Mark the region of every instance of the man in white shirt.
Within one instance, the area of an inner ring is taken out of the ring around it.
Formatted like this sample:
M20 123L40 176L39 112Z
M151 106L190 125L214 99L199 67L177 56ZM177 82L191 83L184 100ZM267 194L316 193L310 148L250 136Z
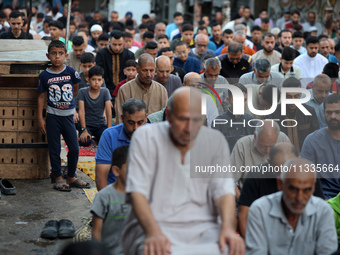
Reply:
M328 63L328 59L318 53L319 49L319 40L318 38L313 36L309 36L306 40L306 46L307 52L301 55L294 60L294 65L295 65L300 67L302 71L302 81L301 79L302 88L305 88L308 83L312 81L313 81L314 77L322 73L324 66Z
M275 36L271 33L267 33L263 35L261 43L263 49L258 51L252 56L254 62L255 61L259 59L266 59L271 63L269 64L274 65L280 63L281 53L275 50L274 51L275 43Z

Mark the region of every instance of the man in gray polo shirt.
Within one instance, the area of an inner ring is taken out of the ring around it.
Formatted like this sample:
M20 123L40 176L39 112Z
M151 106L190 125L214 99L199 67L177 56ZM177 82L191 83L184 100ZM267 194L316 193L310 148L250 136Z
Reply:
M242 75L239 80L239 84L240 83L244 85L251 84L257 84L268 83L278 86L276 87L281 87L284 77L283 75L277 72L271 71L271 66L270 62L266 59L259 59L255 62L254 66L253 71Z
M283 171L280 177L277 181L279 192L263 197L257 200L250 206L246 236L246 254L286 254L331 254L336 251L338 245L333 212L332 208L322 199L312 196L315 188L315 184L316 172L311 172L313 165L309 160L302 158L291 158L282 166L288 171ZM294 171L294 169L299 169L299 171Z
M178 88L182 86L182 83L180 78L175 75L171 74L171 70L172 70L170 58L168 56L162 55L163 56L159 56L156 60L156 75L155 75L153 80L157 81L165 87L168 93L168 97L170 97L173 92L174 91Z

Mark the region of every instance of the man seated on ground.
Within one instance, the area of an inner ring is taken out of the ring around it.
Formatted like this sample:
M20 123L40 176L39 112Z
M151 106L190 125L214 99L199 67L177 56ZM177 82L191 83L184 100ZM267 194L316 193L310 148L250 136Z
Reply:
M174 91L182 86L182 83L180 78L172 74L171 73L171 62L168 56L159 56L156 60L156 74L153 79L163 85L166 88L168 95L169 98Z
M271 70L271 66L269 61L265 59L259 59L255 62L254 66L253 71L242 75L239 80L239 83L241 83L245 85L250 84L258 84L269 83L275 85L280 88L284 79L284 76L280 73L272 71Z
M96 162L95 173L96 179L95 177L96 184L98 191L115 182L116 178L111 170L111 159L113 151L120 146L130 144L131 137L135 130L142 126L146 124L147 118L147 109L146 105L143 101L139 99L131 98L126 101L123 105L123 112L122 117L123 123L119 125L114 126L105 130L102 134L95 157Z
M240 171L241 167L257 165L265 161L268 157L271 147L280 142L290 142L288 137L284 133L280 132L279 125L275 121L269 120L265 120L261 122L262 126L257 126L253 135L244 136L237 141L231 154L230 162L232 166L236 167L237 171L234 176L235 182L239 182L239 187L242 189L246 173ZM237 188L236 198L239 199L239 191Z
M230 84L228 82L223 76L219 75L221 68L221 63L219 59L217 58L212 57L210 58L209 58L205 61L204 66L203 73L201 74L202 80L202 82L207 84L213 88L214 88L217 93L218 93L220 98L222 102L222 106L220 103L217 103L219 114L221 114L226 111L227 111L229 107L229 103L227 101L228 93L228 89L224 88L215 88L215 84L220 85ZM213 92L212 94L214 97L216 102L219 102L219 100ZM207 88L205 88L209 90L211 89Z
M174 60L173 65L183 69L186 72L195 72L200 73L198 72L202 69L199 61L195 58L189 56L189 52L190 50L186 42L184 41L179 41L176 46L175 48L175 52L176 56Z
M68 52L68 56L66 60L67 65L70 66L80 73L81 70L80 65L81 61L80 60L81 56L85 51L85 45L83 37L79 36L75 36L72 41L72 51Z
M253 61L256 62L256 60L261 59L266 59L270 62L271 66L276 64L280 63L281 53L277 52L279 51L274 50L275 42L275 37L273 34L269 33L265 34L264 34L262 38L261 44L263 47L263 49L258 51L253 55L252 56Z
M171 69L171 74L172 74L180 78L183 83L183 80L186 73L183 69L173 65L175 56L174 55L174 54L170 47L166 47L159 50L159 56L164 55L168 57L169 57L172 66Z
M308 136L305 140L301 152L301 156L310 160L317 166L321 166L322 170L319 174L320 176L323 190L326 200L336 196L340 191L340 187L338 181L339 174L337 169L339 168L340 162L340 158L338 154L338 150L340 138L340 94L331 94L324 101L324 113L327 125L327 127L318 130Z
M281 110L282 104L280 103L276 106L276 110L271 114L264 117L267 119L274 119L279 122L285 121L285 125L280 125L280 130L288 136L292 144L297 147L299 153L303 145L305 138L319 128L319 124L316 113L313 107L309 106L305 104L300 104L312 115L306 115L295 104L286 104L286 114L284 115L281 114ZM294 78L287 78L283 83L282 88L301 88L301 84L300 81ZM301 92L286 92L286 99L294 99L296 100L301 98L302 94Z
M220 72L220 75L226 78L230 84L238 83L240 77L245 74L253 70L253 61L250 55L243 54L243 45L238 42L231 42L228 47L228 54L225 54L218 57L221 62L222 68Z
M116 100L116 118L115 120L116 124L122 123L122 106L127 99L132 98L138 98L142 100L146 103L148 110L149 114L160 110L165 107L168 97L167 91L164 86L157 82L153 80L155 72L155 59L149 53L143 53L138 59L138 67L137 65L138 74L135 79L130 81L125 84L119 89L118 94Z
M250 207L248 218L246 234L246 246L247 254L287 254L287 251L292 254L330 254L338 249L337 238L334 220L333 211L329 205L322 199L312 196L315 189L316 173L309 170L313 167L312 162L303 158L291 158L283 166L289 171L283 171L277 181L278 188L280 192L265 196L255 201ZM301 171L294 171L294 169L301 169Z
M232 178L190 178L190 172L195 171L189 167L193 161L195 165L206 165L218 164L226 167L229 163L228 156L229 152L227 144L221 133L202 126L203 120L201 113L201 94L193 88L182 88L175 91L168 104L166 111L168 121L153 125L149 125L138 130L132 139L128 158L127 180L126 185L127 200L132 206L134 213L130 215L123 231L122 240L123 249L126 254L155 254L151 251L157 250L159 254L173 253L192 254L226 254L226 242L230 254L244 254L244 241L235 233L235 202L233 182ZM217 224L218 213L221 217L222 225ZM193 125L182 125L183 120ZM172 171L173 178L169 178L169 171ZM150 154L155 156L153 160L149 160ZM198 176L209 176L199 172ZM188 156L190 148L190 161Z
M275 65L272 65L271 70L271 71L281 73L284 77L286 79L291 77L299 80L302 79L302 72L299 66L293 65L293 64L295 57L295 50L290 47L284 47L282 54L280 58L280 63Z
M214 51L207 49L209 38L207 35L203 34L197 34L195 38L195 48L191 49L189 55L191 57L193 57L199 60L200 62L200 64L202 64L204 57L209 54L213 56L215 56L215 55Z
M247 122L254 118L246 113L243 115L234 115L233 112L234 107L233 104L233 93L229 92L227 96L227 100L230 105L229 109L225 112L217 117L212 123L212 128L220 131L225 137L229 145L230 151L232 151L236 143L241 137L253 134L255 129L251 126ZM239 83L233 84L233 85L241 90L243 94L244 98L244 107L247 103L247 90L245 86ZM245 123L240 125L235 123Z
M299 154L295 146L290 143L282 142L274 145L270 150L268 159L264 162L259 165L255 166L258 170L265 170L262 172L249 172L246 177L244 183L238 203L238 220L239 228L241 236L245 238L246 234L246 230L249 208L253 202L263 196L268 195L274 193L278 191L277 183L276 179L281 173L280 169L283 165L288 159L298 157ZM314 195L324 199L320 181L321 180L317 179L315 188ZM271 168L274 169L278 169L277 171L269 170L266 172L264 171Z

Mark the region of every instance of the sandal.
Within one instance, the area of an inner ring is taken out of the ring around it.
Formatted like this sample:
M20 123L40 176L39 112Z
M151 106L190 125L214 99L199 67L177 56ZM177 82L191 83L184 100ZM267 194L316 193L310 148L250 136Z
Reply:
M59 221L59 227L58 234L59 238L71 238L75 236L75 229L73 224L70 220L66 219L63 219Z
M70 183L69 184L70 187L73 187L85 189L89 189L91 188L90 184L86 182L79 179L76 179L74 182Z
M60 181L55 183L53 188L59 191L68 192L69 192L73 189L70 188L70 185L69 185L63 181Z

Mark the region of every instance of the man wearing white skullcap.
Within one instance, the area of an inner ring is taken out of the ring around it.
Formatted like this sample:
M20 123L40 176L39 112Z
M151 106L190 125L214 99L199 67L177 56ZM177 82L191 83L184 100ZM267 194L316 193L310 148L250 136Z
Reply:
M103 33L103 29L102 28L99 24L94 24L96 25L91 26L90 30L91 34L91 38L89 43L92 47L97 48L97 43L99 36Z

